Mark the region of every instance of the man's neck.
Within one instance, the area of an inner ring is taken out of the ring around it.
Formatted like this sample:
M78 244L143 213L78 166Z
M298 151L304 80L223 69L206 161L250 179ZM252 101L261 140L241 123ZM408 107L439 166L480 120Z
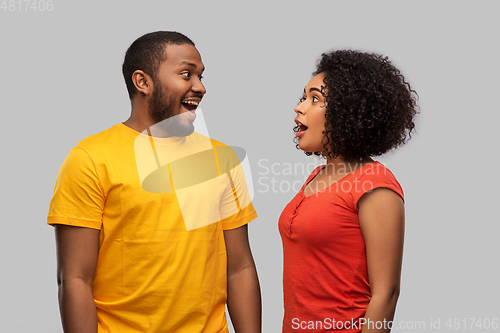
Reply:
M149 114L149 106L146 100L138 97L135 97L132 101L131 115L123 124L129 127L138 132L142 133L147 134L154 137L169 137L169 135L158 126L154 126L156 123Z

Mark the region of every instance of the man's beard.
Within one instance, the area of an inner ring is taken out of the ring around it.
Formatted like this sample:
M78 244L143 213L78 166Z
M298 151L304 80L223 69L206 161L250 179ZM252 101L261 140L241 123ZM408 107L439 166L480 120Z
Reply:
M192 134L194 130L194 126L192 122L184 123L181 114L176 112L177 105L175 99L175 97L169 94L165 93L161 84L157 79L153 79L154 87L153 94L149 103L149 114L156 124L153 126L170 136L184 137Z

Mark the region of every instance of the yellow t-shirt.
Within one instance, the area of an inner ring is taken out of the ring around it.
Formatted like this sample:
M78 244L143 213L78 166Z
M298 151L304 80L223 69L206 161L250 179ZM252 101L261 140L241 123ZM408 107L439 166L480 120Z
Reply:
M256 214L250 199L242 168L235 153L225 145L197 133L185 137L155 138L139 133L124 125L120 124L81 141L69 154L60 169L48 215L48 225L61 224L100 229L99 255L93 285L93 294L97 310L100 333L155 332L228 332L225 314L225 305L227 296L226 255L223 230L238 228L254 219Z

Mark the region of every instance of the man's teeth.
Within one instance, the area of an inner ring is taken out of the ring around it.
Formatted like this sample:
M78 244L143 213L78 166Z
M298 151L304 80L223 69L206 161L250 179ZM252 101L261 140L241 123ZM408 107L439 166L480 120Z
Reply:
M182 103L191 105L195 106L198 106L199 103L195 101L185 101Z

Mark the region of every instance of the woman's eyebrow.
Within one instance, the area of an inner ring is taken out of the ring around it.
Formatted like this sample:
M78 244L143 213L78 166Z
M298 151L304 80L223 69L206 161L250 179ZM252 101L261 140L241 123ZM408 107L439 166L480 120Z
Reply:
M321 90L315 87L311 87L309 90L309 92L316 91L317 91L321 93Z
M319 89L315 87L311 87L309 90L309 92L316 91L320 92L321 93L323 92ZM304 94L306 94L306 88L304 88Z
M314 92L312 91L316 91L322 94L323 95L322 91L318 88L314 87L310 87L312 88L309 88L309 93ZM306 95L306 88L304 88L304 95Z

